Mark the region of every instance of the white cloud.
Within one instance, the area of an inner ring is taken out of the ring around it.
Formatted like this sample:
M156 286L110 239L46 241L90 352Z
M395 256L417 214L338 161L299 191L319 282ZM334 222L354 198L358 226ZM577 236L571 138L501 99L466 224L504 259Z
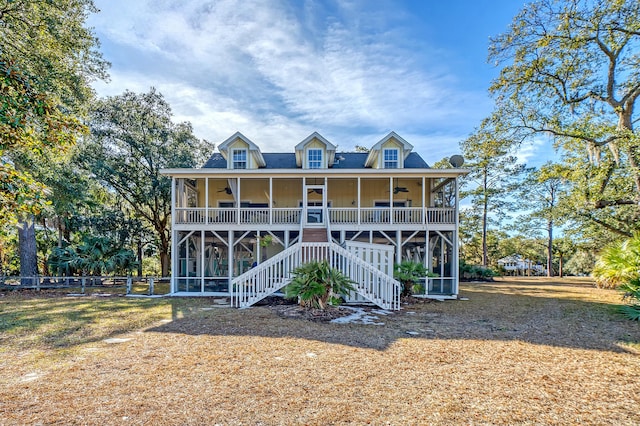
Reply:
M548 161L553 160L556 155L555 151L552 146L552 142L547 137L536 137L530 141L521 145L518 149L516 154L517 162L521 164L525 164L529 167L533 166L537 167Z
M331 12L322 3L308 0L300 7L285 1L248 2L229 0L211 2L166 0L149 1L97 0L102 13L90 19L103 43L106 58L114 63L111 83L95 85L100 95L113 95L125 90L146 91L153 85L166 96L178 119L191 121L198 136L219 143L238 129L265 149L290 151L292 146L315 130L327 136L335 135L333 142L350 149L360 136L373 135L369 140L356 143L369 146L391 130L397 131L431 162L438 161L441 149L446 156L456 152L462 130L479 121L488 102L484 94L457 91L455 77L440 63L438 50L425 45L417 52L415 40L408 40L406 33L386 23L387 14L402 20L402 12L393 5L386 11L372 10L369 2L351 2L339 4Z

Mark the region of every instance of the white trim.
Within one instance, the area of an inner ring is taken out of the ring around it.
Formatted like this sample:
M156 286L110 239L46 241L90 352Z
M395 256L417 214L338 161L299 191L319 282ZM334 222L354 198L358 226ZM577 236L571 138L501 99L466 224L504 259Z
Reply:
M161 174L165 175L188 178L191 177L195 178L204 175L208 175L212 177L232 178L246 176L265 176L267 173L270 176L283 178L290 177L294 178L303 177L320 178L329 176L334 177L375 177L379 178L392 177L401 177L418 178L424 176L428 178L452 178L467 174L471 171L467 169L441 169L419 168L381 169L373 169L369 168L359 169L269 169L267 172L263 169L250 169L244 170L230 169L208 168L193 169L189 168L168 168L159 170Z
M395 169L402 168L401 166L401 162L400 149L396 147L392 147L394 148L383 148L382 150L381 163L381 168L386 169ZM395 152L395 162L396 166L394 167L387 167L386 163L388 162L392 162L394 160L386 160L385 156L387 152L393 152L391 151Z
M177 269L177 264L176 251L177 247L174 246L177 236L177 232L175 225L176 192L176 187L177 181L175 177L172 177L171 182L172 182L171 189L171 234L172 238L171 251L170 256L171 262L170 269L171 267L170 291L173 292L176 290L176 284L174 281L175 275L176 275L174 271Z
M238 170L245 170L250 168L249 159L248 148L232 148L230 160L229 164L231 169ZM244 153L244 161L238 161L235 158L236 153ZM240 163L244 162L244 167L236 167L236 163Z

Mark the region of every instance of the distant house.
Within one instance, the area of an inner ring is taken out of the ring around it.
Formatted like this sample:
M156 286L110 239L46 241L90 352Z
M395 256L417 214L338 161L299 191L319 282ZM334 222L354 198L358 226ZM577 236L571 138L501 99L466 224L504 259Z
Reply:
M438 277L424 277L422 294L427 297L456 298L458 290L458 177L468 171L459 168L433 169L413 150L413 146L393 131L374 144L368 152L338 152L335 145L316 132L293 146L292 152L265 154L255 142L238 132L220 144L216 153L200 169L166 169L161 172L172 177L172 293L176 295L230 295L235 306L249 306L286 285L295 267L311 260L327 260L357 282L357 295L349 296L355 300L369 301L388 309L399 309L399 283L393 279L393 265L405 259L421 262Z
M504 270L507 275L518 276L545 275L547 271L545 267L542 265L525 258L518 254L513 254L513 255L505 257L497 261L499 267Z

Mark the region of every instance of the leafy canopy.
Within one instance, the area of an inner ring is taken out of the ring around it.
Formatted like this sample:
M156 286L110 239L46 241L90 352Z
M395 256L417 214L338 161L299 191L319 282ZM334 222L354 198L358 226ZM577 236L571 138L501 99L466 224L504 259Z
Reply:
M121 95L105 98L94 103L90 116L91 135L82 146L78 159L83 167L109 189L118 194L139 219L152 228L159 240L159 251L163 275L168 274L168 256L170 245L171 179L159 173L162 168L193 168L201 165L212 149L209 144L196 138L189 123L173 123L171 108L162 95L153 88L148 92L139 94L127 91Z
M541 134L551 135L557 148L561 150L563 162L569 172L567 176L571 185L572 219L583 225L594 224L608 232L629 237L640 227L640 139L634 127L638 120L637 101L640 94L640 2L633 0L539 0L526 5L515 18L508 31L492 39L489 58L502 66L499 77L494 81L491 89L497 100L495 115L510 132L510 139L516 144Z
M88 14L98 11L91 0L12 0L0 2L0 220L15 220L17 216L39 213L46 203L46 191L33 165L45 163L46 157L66 150L86 129L80 121L84 107L93 94L89 82L94 78L106 78L106 64L98 50L98 41L85 24Z

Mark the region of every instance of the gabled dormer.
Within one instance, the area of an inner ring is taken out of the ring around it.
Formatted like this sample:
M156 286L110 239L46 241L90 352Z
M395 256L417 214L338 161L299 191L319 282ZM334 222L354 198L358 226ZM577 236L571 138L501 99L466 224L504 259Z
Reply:
M228 169L256 169L267 166L259 147L246 137L239 132L237 132L219 145L219 151L226 160Z
M401 137L392 131L372 147L365 162L365 167L379 169L404 168L404 162L411 152L413 146Z
M297 145L295 148L296 163L298 167L305 169L325 169L332 166L335 158L336 146L331 143L318 133L314 132Z

